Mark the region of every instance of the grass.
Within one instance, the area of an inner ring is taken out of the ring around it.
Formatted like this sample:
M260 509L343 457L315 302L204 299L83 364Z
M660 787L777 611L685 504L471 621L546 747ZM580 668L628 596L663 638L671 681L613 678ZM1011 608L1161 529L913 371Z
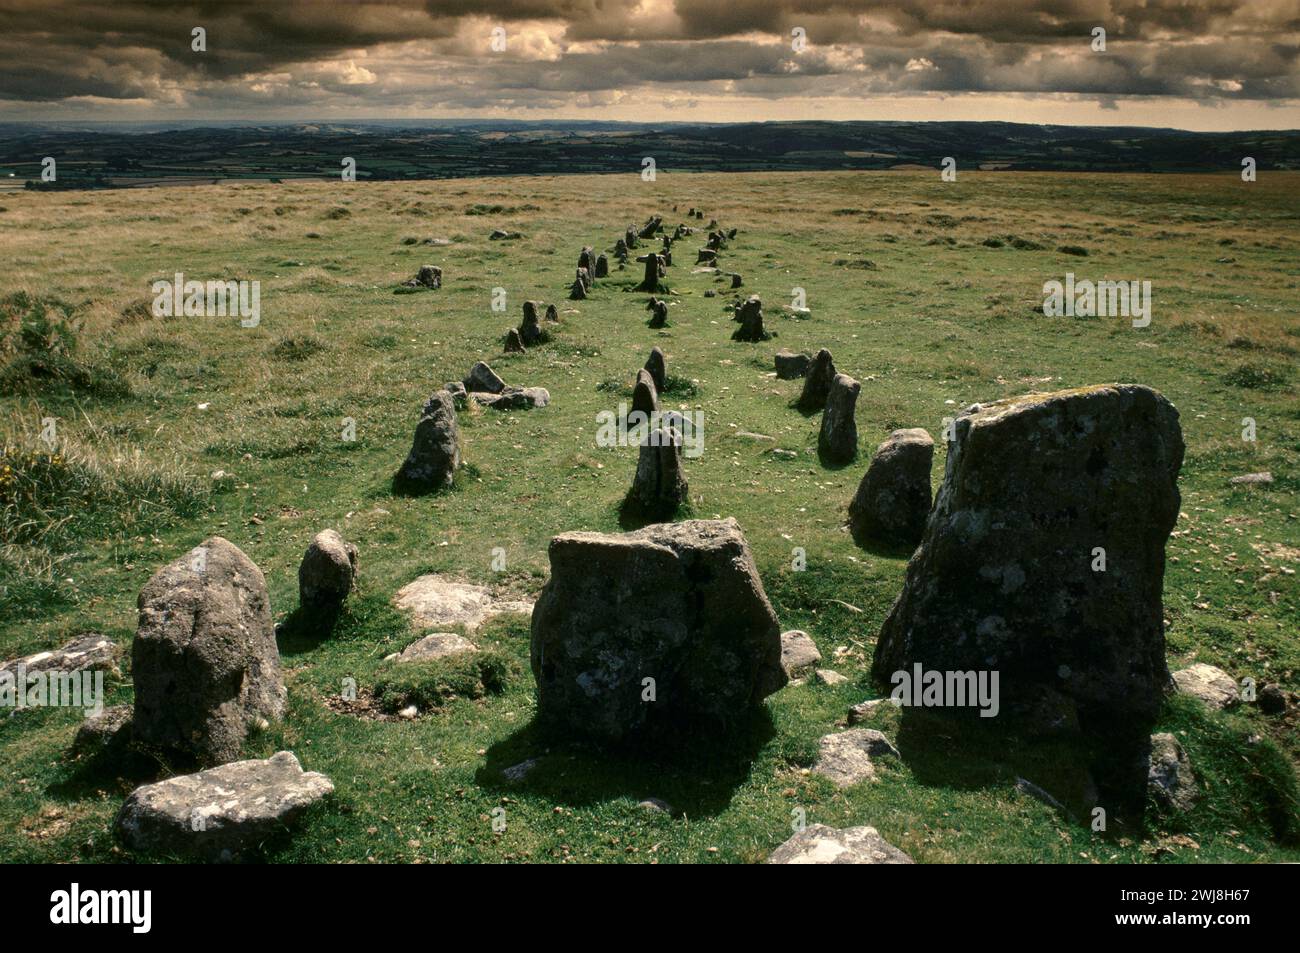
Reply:
M942 431L942 419L972 401L1115 380L1151 384L1178 406L1189 451L1182 475L1183 513L1168 546L1165 598L1170 666L1206 660L1233 674L1300 690L1300 591L1296 588L1300 423L1294 372L1300 178L1276 173L1248 186L1233 176L975 174L947 184L931 173L760 173L739 175L594 176L367 184L292 183L99 192L87 203L68 193L14 194L0 238L8 294L75 324L75 358L119 375L125 388L22 386L0 396L5 453L36 454L6 504L0 548L0 659L50 646L91 627L130 645L137 592L155 569L214 533L232 539L265 571L277 621L294 622L297 563L315 531L332 525L360 547L360 588L331 629L286 625L281 644L291 696L288 718L249 741L250 756L287 748L334 780L337 794L266 855L277 861L759 861L788 836L796 808L812 823L873 825L920 862L1295 861L1297 725L1248 711L1212 714L1183 699L1169 704L1160 729L1178 732L1207 791L1189 817L1122 838L1105 838L1013 789L1018 776L1050 789L1071 783L1061 750L883 713L874 717L905 754L875 783L840 792L809 772L819 736L836 729L848 706L875 694L865 680L877 631L900 587L906 556L857 549L842 524L872 447L898 426ZM383 659L418 636L389 600L406 581L432 570L534 596L546 579L549 537L572 529L617 530L637 451L595 446L596 413L616 409L654 345L668 356L667 408L705 412L705 455L686 462L692 515L739 520L783 627L806 629L849 685L787 687L725 747L690 738L673 751L598 753L536 730L526 620L503 616L472 636L492 662L490 672L438 671L400 685ZM0 722L0 857L28 861L123 860L110 835L113 814L138 778L64 759L80 714L30 709ZM580 248L608 251L627 223L662 213L670 229L692 204L739 232L722 257L763 300L775 342L734 344L727 283L691 273L691 238L677 242L670 328L646 328L640 264L612 272L584 302L566 300ZM468 471L450 494L394 497L389 480L406 453L423 400L485 358L508 383L547 387L552 405L528 412L465 411L459 416ZM771 377L773 352L824 348L863 385L857 408L863 458L837 471L816 463L818 421L789 408L803 383ZM262 320L154 318L141 305L154 278L179 271L196 278L235 276L262 281ZM1153 280L1153 324L1138 330L1122 319L1047 319L1036 311L1044 280L1081 277ZM413 721L367 718L330 707L345 678L399 700L419 691L435 708ZM500 341L527 298L558 305L551 342L506 359ZM424 263L444 268L444 288L416 295L391 294ZM56 418L61 462L42 459L41 421ZM1229 487L1232 475L1271 470L1271 486ZM411 233L453 237L447 247L403 244ZM805 289L810 315L786 317L796 287ZM530 758L537 766L513 783L501 771ZM671 803L672 817L637 807L648 796ZM487 239L494 227L526 236L507 245ZM129 666L109 701L131 699ZM510 295L507 314L490 308L496 286ZM1243 417L1256 420L1258 441L1242 441ZM807 551L807 571L792 569L794 547ZM505 807L506 831L492 831L495 807ZM492 571L495 548L506 550L506 572Z

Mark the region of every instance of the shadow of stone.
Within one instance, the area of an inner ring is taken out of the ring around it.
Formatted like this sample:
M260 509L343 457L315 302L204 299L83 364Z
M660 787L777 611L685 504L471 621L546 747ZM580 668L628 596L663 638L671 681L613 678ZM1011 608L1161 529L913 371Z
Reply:
M629 491L618 505L618 525L625 531L634 531L656 523L671 522L680 517L689 516L689 508L685 503L670 507L648 507Z
M714 816L727 808L737 790L749 777L754 757L777 733L767 707L753 709L725 733L699 723L674 725L673 729L606 748L574 742L535 720L489 748L483 767L476 772L475 781L487 790L535 795L558 804L585 806L623 798L641 800L653 797L670 803L674 813L695 817ZM534 758L537 763L518 780L512 780L503 772Z
M1014 787L1022 779L1052 798L1065 819L1075 824L1090 825L1096 807L1105 809L1107 837L1130 836L1141 830L1146 799L1146 735L1134 746L1120 741L1133 734L1106 736L1094 732L1038 737L1012 718L981 719L975 710L931 709L904 706L895 743L916 780L928 786L960 790ZM1043 801L1036 792L1025 791Z
M277 645L282 656L295 656L315 649L332 634L344 610L342 605L323 608L305 607L300 604L277 626L276 633Z
M818 453L818 459L820 464L824 469L832 471L839 471L855 465L859 462L860 454L855 454L852 459L841 461L828 458L819 442Z
M50 796L73 801L87 799L102 791L118 792L124 795L138 787L167 777L201 770L203 766L196 761L178 755L168 756L147 746L133 744L128 737L82 755L78 760L71 762L71 768L66 777L49 785L46 790Z
M856 546L873 555L883 558L909 560L919 546L919 541L915 543L901 543L880 538L854 528L852 523L848 523L849 532Z

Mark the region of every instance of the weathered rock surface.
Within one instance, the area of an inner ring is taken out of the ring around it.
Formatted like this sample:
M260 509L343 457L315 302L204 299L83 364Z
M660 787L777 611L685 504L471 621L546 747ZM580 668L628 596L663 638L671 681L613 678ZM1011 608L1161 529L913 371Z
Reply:
M1172 678L1178 692L1198 698L1209 708L1219 710L1234 706L1240 701L1240 692L1234 679L1223 670L1205 663L1195 663L1187 668L1173 673Z
M549 391L540 387L524 387L508 386L503 390L496 394L475 392L469 396L479 405L497 410L516 410L546 407L550 401Z
M541 326L537 302L532 301L525 301L523 307L523 311L521 323L517 330L520 339L525 347L539 344L545 341L546 335Z
M1198 797L1198 789L1190 761L1176 737L1171 733L1152 734L1148 778L1148 791L1163 809L1182 812L1192 808Z
M0 673L8 672L11 679L16 683L20 666L27 674L46 672L69 673L87 671L101 671L116 673L118 669L119 646L101 634L90 632L81 635L59 647L34 653L7 661L0 665Z
M934 444L928 432L920 428L895 430L878 448L849 506L849 525L854 538L860 542L871 540L914 546L920 542L931 505L931 472Z
M807 676L823 658L815 642L807 633L800 630L791 630L781 634L781 665L789 679L793 679Z
M663 351L658 347L654 347L650 353L644 367L651 377L657 394L662 394L666 384L666 361Z
M239 761L189 775L179 776L137 788L125 801L115 821L116 832L127 847L134 850L201 858L232 857L281 832L307 808L333 792L333 783L319 772L304 772L294 754L283 750L268 759Z
M343 540L339 533L332 529L326 529L316 535L307 549L299 568L300 605L313 608L332 608L341 605L354 588L357 571L358 552L356 546Z
M819 453L824 461L836 464L849 463L857 457L858 435L855 416L857 399L861 389L859 382L843 374L837 374L832 383L821 421L819 436Z
M752 342L762 341L771 338L772 334L765 329L761 299L756 295L752 295L736 307L735 319L741 325L732 333L733 340Z
M420 492L435 491L453 486L455 473L462 465L454 397L448 391L442 390L433 394L423 407L414 435L412 447L395 480L398 490Z
M899 757L899 752L884 734L878 730L856 728L823 736L819 741L819 755L812 772L828 778L839 787L846 787L859 782L875 780L877 770L871 758L887 756Z
M803 390L797 404L799 408L808 411L824 408L833 381L837 374L831 354L828 349L820 349L808 369Z
M872 699L854 705L849 708L847 715L847 724L852 725L861 723L874 715L888 699Z
M456 633L437 632L429 634L421 638L390 658L400 662L429 661L450 656L476 651L477 647L473 642Z
M1029 704L1046 688L1075 704L1085 731L1107 727L1146 738L1167 684L1161 599L1165 542L1180 510L1177 478L1184 450L1176 409L1156 391L1136 385L1109 385L1014 398L969 408L956 417L945 476L919 548L908 564L904 587L881 629L871 674L884 687L892 673L920 662L925 669L946 671L999 670L1002 712ZM1093 571L1094 547L1105 548L1108 571Z
M504 352L508 354L513 353L526 353L526 347L523 338L518 329L514 328L510 328L506 333L504 347Z
M912 858L886 841L875 828L868 826L839 829L820 824L812 824L790 838L774 851L766 862L770 864L912 864Z
M464 379L463 384L467 392L499 393L506 388L504 380L497 375L488 364L480 361L475 363Z
M801 378L807 373L811 363L811 359L808 355L800 353L794 353L787 350L781 350L776 353L774 360L776 374L778 379L789 380Z
M626 534L568 533L555 537L550 544L551 577L538 600L532 623L531 667L538 685L538 718L574 735L612 742L639 734L679 730L679 721L695 731L729 728L787 681L781 666L780 630L739 525L732 519L654 525Z
M139 623L132 650L135 697L133 732L137 742L189 753L205 764L221 764L238 758L250 727L283 717L286 697L265 580L260 570L243 552L222 537L211 537L194 550L156 571L139 595Z
M442 270L438 266L424 265L419 268L416 276L404 282L404 287L421 287L435 290L440 288L442 281Z
M656 518L670 518L687 499L689 488L684 472L680 432L669 426L649 430L640 445L637 466L628 498L641 512Z
M122 755L132 741L133 704L126 703L108 707L99 712L88 715L84 718L75 735L71 750L75 754L91 754Z
M642 256L638 256L637 260L644 263L644 276L642 282L634 290L652 293L661 290L660 281L664 273L664 261L663 256L656 253L649 253Z
M486 587L446 579L436 574L429 574L419 577L401 588L394 597L394 607L409 613L416 628L441 629L459 625L471 633L490 617L504 613L530 613L533 604L521 599L499 599Z
M662 328L668 326L668 306L667 302L653 296L647 304L647 310L652 311L652 316L647 326L654 328Z
M649 371L641 368L638 372L634 387L630 412L640 412L645 414L648 422L659 408L658 391L653 378Z

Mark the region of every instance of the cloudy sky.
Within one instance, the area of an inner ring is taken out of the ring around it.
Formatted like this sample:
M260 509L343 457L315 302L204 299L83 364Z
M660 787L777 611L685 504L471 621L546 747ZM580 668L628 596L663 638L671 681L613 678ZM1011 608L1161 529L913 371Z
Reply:
M318 119L492 117L496 118L727 121L798 119L988 120L1177 126L1192 129L1300 128L1300 0L597 0L436 0L200 2L0 0L0 120ZM192 50L192 30L206 29L206 52ZM1093 30L1106 30L1106 51L1093 51ZM493 50L493 31L504 30L505 50Z

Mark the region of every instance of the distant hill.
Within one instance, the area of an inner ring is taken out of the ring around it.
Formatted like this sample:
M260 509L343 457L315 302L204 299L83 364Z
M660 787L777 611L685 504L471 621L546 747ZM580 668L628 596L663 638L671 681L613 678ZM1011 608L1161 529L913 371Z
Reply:
M0 181L39 182L42 157L57 159L59 188L122 187L238 179L322 178L339 176L343 157L355 157L359 180L423 179L499 175L626 172L639 170L643 157L652 156L663 171L735 171L885 169L921 166L937 169L945 156L953 156L960 169L1144 172L1236 172L1247 155L1255 159L1260 170L1300 168L1300 130L1210 133L1143 127L1092 127L966 122L797 122L702 124L465 120L457 121L328 121L285 124L219 123L192 124L0 123Z

